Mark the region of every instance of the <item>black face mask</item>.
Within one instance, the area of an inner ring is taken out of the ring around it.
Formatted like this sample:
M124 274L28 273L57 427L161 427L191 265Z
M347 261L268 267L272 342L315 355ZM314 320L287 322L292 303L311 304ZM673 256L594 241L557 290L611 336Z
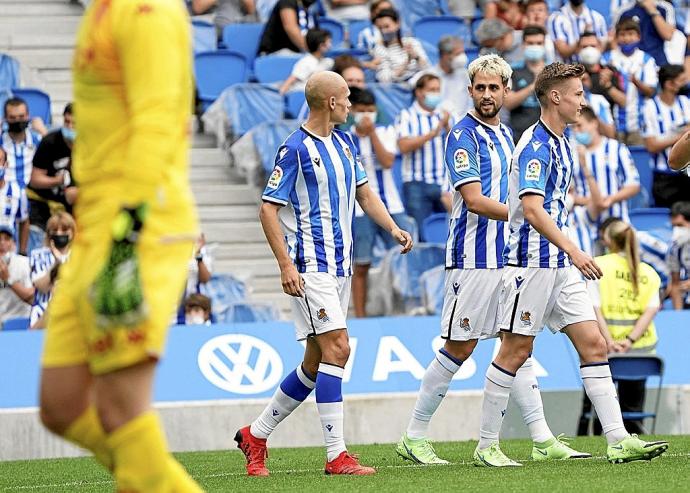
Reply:
M70 244L70 239L69 235L60 235L54 234L56 235L51 235L51 239L53 242L56 248L61 249L65 247Z
M8 122L8 131L12 133L20 133L24 131L28 128L29 124L28 120L24 121Z
M570 0L570 4L573 6L578 7L584 3L584 0Z

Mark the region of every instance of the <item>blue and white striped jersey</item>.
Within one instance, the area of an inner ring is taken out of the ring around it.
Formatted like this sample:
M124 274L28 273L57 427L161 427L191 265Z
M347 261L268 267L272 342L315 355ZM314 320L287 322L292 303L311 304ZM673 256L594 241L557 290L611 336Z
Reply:
M367 178L355 146L349 134L336 129L327 137L316 136L302 127L290 135L278 150L273 171L269 178L262 197L265 201L285 206L280 212L280 218L289 254L299 272L325 272L338 276L350 276L352 272L353 241L352 232L356 187L367 183Z
M637 48L630 56L626 56L618 49L604 52L601 60L601 64L615 67L626 79L626 107L622 108L617 105L614 106L614 116L617 129L624 132L635 132L639 130L642 105L644 101L644 96L631 81L633 76L646 85L653 87L658 86L658 68L653 56Z
M596 181L603 196L609 196L616 193L626 186L631 185L639 185L640 181L638 172L627 146L614 139L602 137L600 145L592 150L586 148L585 155L587 165ZM628 206L627 201L622 201L614 204L609 208L601 212L597 220L593 221L589 220L592 238L596 239L598 235L598 225L609 217L618 217L629 223ZM588 197L590 193L585 177L580 165L576 160L573 172L573 177L578 195Z
M446 268L468 269L503 268L503 253L506 237L506 226L504 222L490 219L469 211L459 190L462 185L473 182L480 182L483 195L499 202L506 203L508 194L508 171L514 148L512 131L505 125L493 126L482 122L471 113L469 113L454 126L446 138L445 160L449 179L454 190L449 233L446 251Z
M667 259L671 251L671 235L665 230L651 230L647 231L637 231L636 234L639 244L640 250L640 259L651 266L657 273L661 280L661 288L666 287L670 279L669 263L667 263Z
M441 132L438 136L427 142L419 149L413 152L403 154L402 159L403 165L402 172L403 182L423 182L442 186L446 177L446 169L444 161L444 146L445 132ZM428 133L438 126L441 119L441 111L427 112L416 102L409 108L403 109L397 118L396 125L398 139L406 137L416 137Z
M592 244L592 238L590 228L590 223L587 210L585 206L579 206L575 205L569 214L568 217L570 232L569 238L576 243L581 250L591 256L593 255Z
M506 265L525 267L557 268L569 266L570 261L566 254L539 234L525 219L521 199L526 194L538 194L544 196L544 208L563 234L568 234L566 199L572 176L573 160L573 153L567 138L556 135L541 119L524 132L516 147L511 166L508 188L509 222L509 238L504 253L504 261Z
M55 257L49 247L41 247L32 251L30 257L31 279L32 283L48 274L54 266L56 261ZM32 305L30 315L30 325L34 325L44 313L52 296L52 291L47 293L42 293L39 289L35 289L34 299Z
M19 184L21 188L26 188L30 181L33 164L33 157L41 139L39 135L27 129L25 133L25 139L20 143L15 143L6 131L0 137L2 147L7 152L7 167L4 180L9 181L15 181Z
M549 35L554 41L561 40L571 45L577 42L582 34L587 31L591 31L595 33L599 40L606 43L608 34L608 30L605 18L598 12L591 9L584 4L582 13L578 14L573 11L569 3L566 3L561 9L551 14L547 22L547 30Z
M585 91L585 99L588 106L592 109L599 120L605 124L613 124L614 122L610 103L606 99L605 97L599 94L594 94L586 90Z
M377 159L369 136L359 137L352 126L350 134L358 152L370 186L373 192L377 193L391 215L404 213L405 211L393 173L392 168L385 169ZM395 130L392 126L376 126L376 133L379 140L388 152L397 155L397 148ZM359 205L355 202L355 213L357 217L363 216L364 212Z
M659 138L668 137L678 133L681 128L690 123L690 98L682 95L677 96L672 106L668 106L661 100L659 95L646 100L643 107L643 129L642 133L643 137L657 137ZM650 165L655 171L672 173L673 172L668 165L668 158L671 147L668 148L659 153L651 154L650 161Z
M23 221L29 219L28 202L26 194L26 190L21 187L16 181L5 181L4 185L0 188L0 224L10 225L16 229L16 221Z
M373 25L371 25L361 30L358 35L356 42L356 48L367 51L368 52L372 52L377 45L382 43L382 37L381 33L379 29Z

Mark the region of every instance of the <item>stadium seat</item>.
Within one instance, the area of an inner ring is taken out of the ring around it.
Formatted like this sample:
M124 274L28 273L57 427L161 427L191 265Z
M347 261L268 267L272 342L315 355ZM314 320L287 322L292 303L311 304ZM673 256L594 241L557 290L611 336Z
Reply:
M243 54L245 57L249 68L253 70L254 61L257 55L261 38L264 28L264 24L258 23L235 23L226 25L223 29L222 36L222 40L227 49Z
M201 20L196 19L192 20L193 40L193 50L195 54L203 52L213 51L217 50L217 38L216 29L214 25L208 22Z
M214 274L208 282L201 285L200 292L211 299L212 303L212 309L214 313L223 313L234 303L239 302L244 300L247 292L247 288L244 282L229 274Z
M305 94L303 90L296 91L292 91L285 94L285 114L286 118L298 119L302 109L306 102Z
M231 133L236 136L241 136L263 122L281 120L284 115L284 100L275 87L253 83L235 84L224 93L224 108L229 121Z
M436 65L439 60L439 51L437 46L425 40L420 40L420 45L421 43L423 49L427 56L431 65Z
M463 20L457 17L451 16L437 16L435 17L430 16L423 17L416 22L413 27L413 36L422 41L426 41L434 46L438 46L438 41L443 37L449 35L457 36L467 43L471 40L470 32Z
M343 24L337 20L326 17L320 17L318 20L318 24L319 28L329 31L331 34L332 46L337 48L343 44L345 37L345 32Z
M40 117L46 125L50 126L52 119L50 95L38 89L26 88L12 88L12 96L21 98L28 103L29 109L30 117Z
M348 34L350 46L354 48L360 48L357 44L358 39L360 32L372 25L369 20L358 20L350 22L348 30Z
M402 109L409 107L412 103L412 96L410 90L404 86L392 84L384 84L372 83L367 85L367 89L373 92L376 99L377 106L382 114L382 119L381 124L387 124L393 122Z
M465 51L467 57L468 63L468 64L475 60L479 55L479 49L475 48L467 48L466 46Z
M630 220L632 224L637 230L666 229L671 230L670 215L670 210L667 208L640 208L629 211Z
M650 163L650 155L646 148L639 146L630 146L629 149L639 175L641 188L640 198L632 200L631 207L635 208L640 207L653 207L652 185L653 181L653 175Z
M254 74L258 82L263 83L268 83L281 82L288 78L294 65L301 57L298 55L266 55L255 58L254 69Z
M4 321L2 325L2 331L15 331L28 330L30 323L30 318L13 318Z
M247 78L247 63L245 57L239 53L223 50L195 54L194 61L198 97L204 110L218 98L225 89L235 84L245 82Z
M275 162L276 151L288 136L299 127L299 123L294 120L280 120L276 121L269 121L261 123L252 129L253 139L255 148L261 159L262 167L267 175L273 170Z
M394 289L403 299L407 308L411 306L420 306L423 294L423 288L419 281L420 275L424 272L440 265L444 265L446 253L445 246L432 244L420 243L415 246L408 254L402 255L397 247L393 249L393 257L390 262L392 274L392 285Z
M0 90L10 90L11 88L20 86L20 67L19 63L16 59L9 55L0 53Z
M368 52L364 50L353 48L334 48L330 50L326 55L331 58L335 58L339 56L346 55L352 56L359 59L366 58L370 58Z
M447 8L446 2L438 0L398 0L395 4L400 13L404 32L409 32L411 27L415 25L417 21L425 17L432 16L438 17L449 12L443 10Z
M643 420L647 418L653 418L651 433L654 434L659 406L662 385L663 381L664 365L663 361L660 357L651 355L635 355L617 356L613 355L609 357L609 362L612 378L614 382L627 381L647 381L648 378L654 377L658 377L658 386L654 408L654 412L636 412L624 411L622 414L624 420Z
M248 301L232 303L223 314L222 321L226 323L242 323L265 322L274 321L280 318L278 313L273 304L266 302Z
M421 231L425 242L437 244L445 244L448 238L449 228L448 217L448 213L435 213L425 219L422 225Z
M424 272L419 278L419 282L423 288L423 304L428 314L432 314L440 315L442 311L444 296L445 266L441 265Z
M588 0L587 6L591 9L598 12L603 16L606 21L608 25L611 25L610 12L611 4L611 0Z

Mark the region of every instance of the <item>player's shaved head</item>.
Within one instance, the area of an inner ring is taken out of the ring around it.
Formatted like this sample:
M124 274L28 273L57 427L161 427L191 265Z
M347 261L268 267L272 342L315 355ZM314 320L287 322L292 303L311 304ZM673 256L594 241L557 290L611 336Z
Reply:
M308 105L311 110L325 109L329 99L333 97L337 98L348 90L347 84L343 78L335 72L329 71L324 71L313 74L306 83L305 92L306 100Z

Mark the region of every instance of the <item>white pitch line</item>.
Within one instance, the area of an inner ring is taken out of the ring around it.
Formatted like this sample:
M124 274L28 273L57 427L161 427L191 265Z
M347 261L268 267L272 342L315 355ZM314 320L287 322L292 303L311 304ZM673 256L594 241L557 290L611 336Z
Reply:
M111 480L105 480L103 481L79 481L62 483L20 486L12 487L7 487L2 491L10 491L33 490L52 488L76 486L85 486L108 485L115 483ZM460 461L447 464L430 465L412 464L405 464L376 466L376 470L387 469L403 469L426 468L432 467L437 468L456 466L473 465L472 461ZM324 469L286 469L271 471L271 475L282 474L322 473ZM195 479L209 479L227 477L233 477L246 476L246 472L230 472L226 473L218 473L199 476L195 476ZM690 457L690 453L682 453L668 454L661 456L667 458L683 458ZM605 460L606 456L595 456L590 459L597 460ZM524 462L530 462L530 459L517 459ZM577 460L585 461L588 459L574 459Z

